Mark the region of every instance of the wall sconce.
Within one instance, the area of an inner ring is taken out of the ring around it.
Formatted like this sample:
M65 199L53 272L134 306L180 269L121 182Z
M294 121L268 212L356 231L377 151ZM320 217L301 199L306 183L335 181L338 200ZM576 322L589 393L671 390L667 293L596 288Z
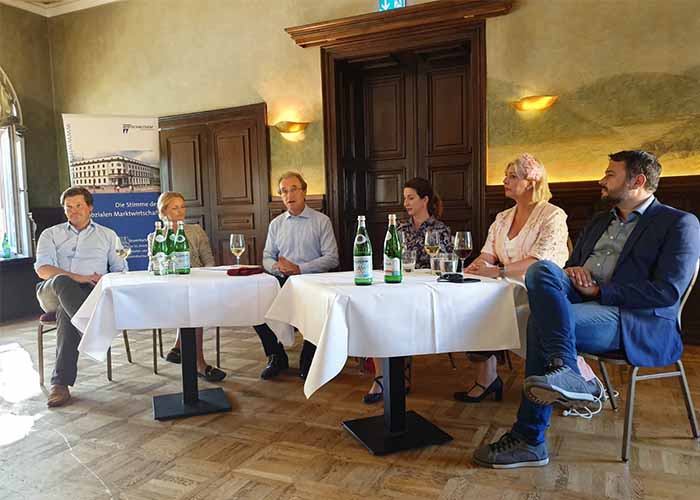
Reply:
M539 95L535 96L526 96L517 101L510 103L517 111L538 111L546 109L550 107L558 100L558 96L554 95Z
M273 125L276 129L282 133L286 134L303 132L309 124L309 122L282 121L281 121Z

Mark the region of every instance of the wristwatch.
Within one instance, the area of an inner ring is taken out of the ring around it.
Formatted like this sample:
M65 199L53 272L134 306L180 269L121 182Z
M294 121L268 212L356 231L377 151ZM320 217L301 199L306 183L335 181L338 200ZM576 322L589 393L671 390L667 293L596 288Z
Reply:
M499 262L497 265L498 269L498 279L506 279L505 266L503 263Z

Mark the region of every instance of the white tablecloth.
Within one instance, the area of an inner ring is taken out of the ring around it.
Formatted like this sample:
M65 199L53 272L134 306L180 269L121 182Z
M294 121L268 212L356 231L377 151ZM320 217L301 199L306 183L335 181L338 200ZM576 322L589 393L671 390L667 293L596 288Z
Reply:
M438 283L434 275L423 272L406 273L402 284L384 284L382 272L375 272L373 286L354 286L352 272L292 276L281 290L266 315L268 322L274 330L278 322L290 324L298 328L305 338L318 347L304 387L305 394L308 398L320 387L336 376L342 369L348 356L387 357L467 351L494 350L518 348L520 344L513 297L513 285L507 282L488 279L468 284Z
M236 277L229 276L222 270L192 269L190 275L154 276L145 271L121 273L111 273L103 276L71 321L84 334L79 347L80 352L100 361L104 360L113 339L123 329L136 329L230 326L249 326L265 323L264 316L281 288L276 278L266 274ZM293 329L285 325L275 325L279 340L286 345L292 345L294 341Z

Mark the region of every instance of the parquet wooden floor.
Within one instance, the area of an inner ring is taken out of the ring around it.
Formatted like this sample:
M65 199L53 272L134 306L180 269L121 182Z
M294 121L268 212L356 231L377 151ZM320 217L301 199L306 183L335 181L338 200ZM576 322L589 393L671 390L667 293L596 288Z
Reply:
M152 419L151 396L180 390L180 367L160 360L160 375L151 373L151 332L130 332L134 364L128 364L120 337L113 344L114 382L106 380L106 365L82 357L72 405L52 411L45 407L46 394L38 385L34 320L0 325L0 499L132 499L345 499L386 498L487 499L700 498L700 444L692 440L678 384L673 380L646 381L639 384L631 463L619 463L624 412L613 413L608 407L591 421L556 416L548 433L551 463L547 468L497 471L475 467L469 459L474 448L501 435L513 423L522 384L522 364L516 360L514 370L499 368L508 388L503 401L469 405L451 401L452 392L463 388L473 375L464 356L455 355L459 370L452 370L446 355L414 358L414 385L407 404L451 434L455 440L446 445L381 457L370 456L340 425L342 420L381 413L381 406L367 407L360 402L371 378L349 362L342 374L306 401L296 369L300 346L290 350L291 370L272 382L258 379L265 358L253 329L231 329L222 331L222 366L229 373L222 385L232 402L233 412L160 423ZM696 408L700 398L700 348L688 347L684 356ZM46 334L47 379L53 366L55 336ZM205 348L210 363L214 358L213 331L206 332ZM612 375L624 396L621 371L612 369ZM169 346L174 334L166 331L163 341Z

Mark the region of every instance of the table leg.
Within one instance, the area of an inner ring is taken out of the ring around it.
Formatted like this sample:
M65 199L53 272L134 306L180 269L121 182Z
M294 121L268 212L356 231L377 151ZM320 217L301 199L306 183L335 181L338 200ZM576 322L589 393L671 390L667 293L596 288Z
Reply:
M344 421L342 426L350 433L374 455L383 455L399 451L446 443L452 440L451 436L423 417L413 411L406 411L404 368L404 357L398 357L384 359L383 375L384 385L384 415Z
M168 420L231 410L231 406L222 388L198 390L196 362L195 328L181 328L180 333L180 341L183 391L179 393L157 396L153 396L153 411L155 420Z

